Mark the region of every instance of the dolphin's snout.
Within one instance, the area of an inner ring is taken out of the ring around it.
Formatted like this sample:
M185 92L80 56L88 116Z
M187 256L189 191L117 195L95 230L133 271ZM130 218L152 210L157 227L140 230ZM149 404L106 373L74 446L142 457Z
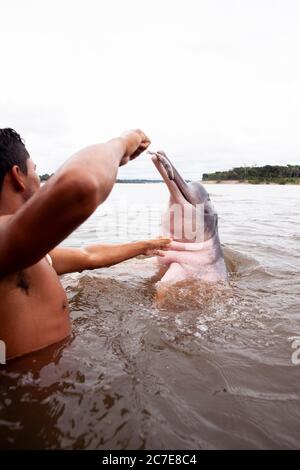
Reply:
M162 152L157 152L157 156L158 160L163 166L167 173L170 180L174 180L174 173L172 165L165 156Z
M162 165L165 170L167 174L169 179L172 181L174 180L174 172L172 164L171 164L163 151L159 151L155 152L148 151L148 153L152 155L152 159L155 164L157 161Z

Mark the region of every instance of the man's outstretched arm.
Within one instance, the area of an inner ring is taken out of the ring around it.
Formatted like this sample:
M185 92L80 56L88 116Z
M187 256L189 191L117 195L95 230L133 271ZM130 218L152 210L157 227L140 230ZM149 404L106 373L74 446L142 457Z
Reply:
M14 214L7 217L3 217L0 226L0 272L1 276L26 268L37 262L56 246L89 217L99 205L106 199L114 184L119 166L134 158L147 148L150 142L142 131L137 130L128 132L121 136L104 143L85 148L69 159L45 184L38 192L34 195Z
M91 270L104 267L108 267L139 255L152 255L156 254L156 250L162 250L168 247L171 240L168 238L160 238L156 239L118 244L105 244L93 245L83 248L57 247L49 253L51 257L54 269L59 275L72 272L80 272L84 270Z

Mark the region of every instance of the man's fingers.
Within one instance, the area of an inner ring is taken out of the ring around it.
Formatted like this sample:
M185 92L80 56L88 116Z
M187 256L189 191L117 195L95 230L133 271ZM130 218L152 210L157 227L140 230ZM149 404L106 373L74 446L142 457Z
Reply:
M158 249L148 249L145 253L145 255L150 256L163 256L159 253L163 253L164 252Z
M167 240L161 240L156 243L155 244L153 248L155 249L168 250L169 245L170 247L170 241L171 243L170 239L165 239Z
M130 156L130 160L132 160L134 159L147 149L150 144L150 141L146 141L148 142L142 142L132 155Z
M126 164L130 160L134 159L147 149L151 142L147 135L139 129L132 130L126 131L121 134L121 138L123 138L126 146L124 155L120 162L120 166Z
M161 238L163 239L159 239L159 245L162 246L166 246L170 245L172 241L171 240L170 238Z
M161 257L165 257L166 255L166 253L162 250L154 250L156 251L156 255Z

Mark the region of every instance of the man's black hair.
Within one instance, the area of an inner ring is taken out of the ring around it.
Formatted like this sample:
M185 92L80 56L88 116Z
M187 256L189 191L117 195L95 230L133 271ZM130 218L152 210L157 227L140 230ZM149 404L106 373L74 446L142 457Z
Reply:
M0 191L1 191L3 183L4 178L8 171L15 165L19 166L19 167L24 174L27 175L27 159L30 157L25 147L23 140L17 132L10 128L0 129Z

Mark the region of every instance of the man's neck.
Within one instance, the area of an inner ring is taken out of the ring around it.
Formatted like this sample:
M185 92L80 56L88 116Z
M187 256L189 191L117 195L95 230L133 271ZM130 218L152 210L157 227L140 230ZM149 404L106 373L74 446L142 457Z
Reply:
M5 215L7 215L15 213L24 203L24 201L18 196L13 196L11 197L8 195L1 194L0 199L0 216Z

